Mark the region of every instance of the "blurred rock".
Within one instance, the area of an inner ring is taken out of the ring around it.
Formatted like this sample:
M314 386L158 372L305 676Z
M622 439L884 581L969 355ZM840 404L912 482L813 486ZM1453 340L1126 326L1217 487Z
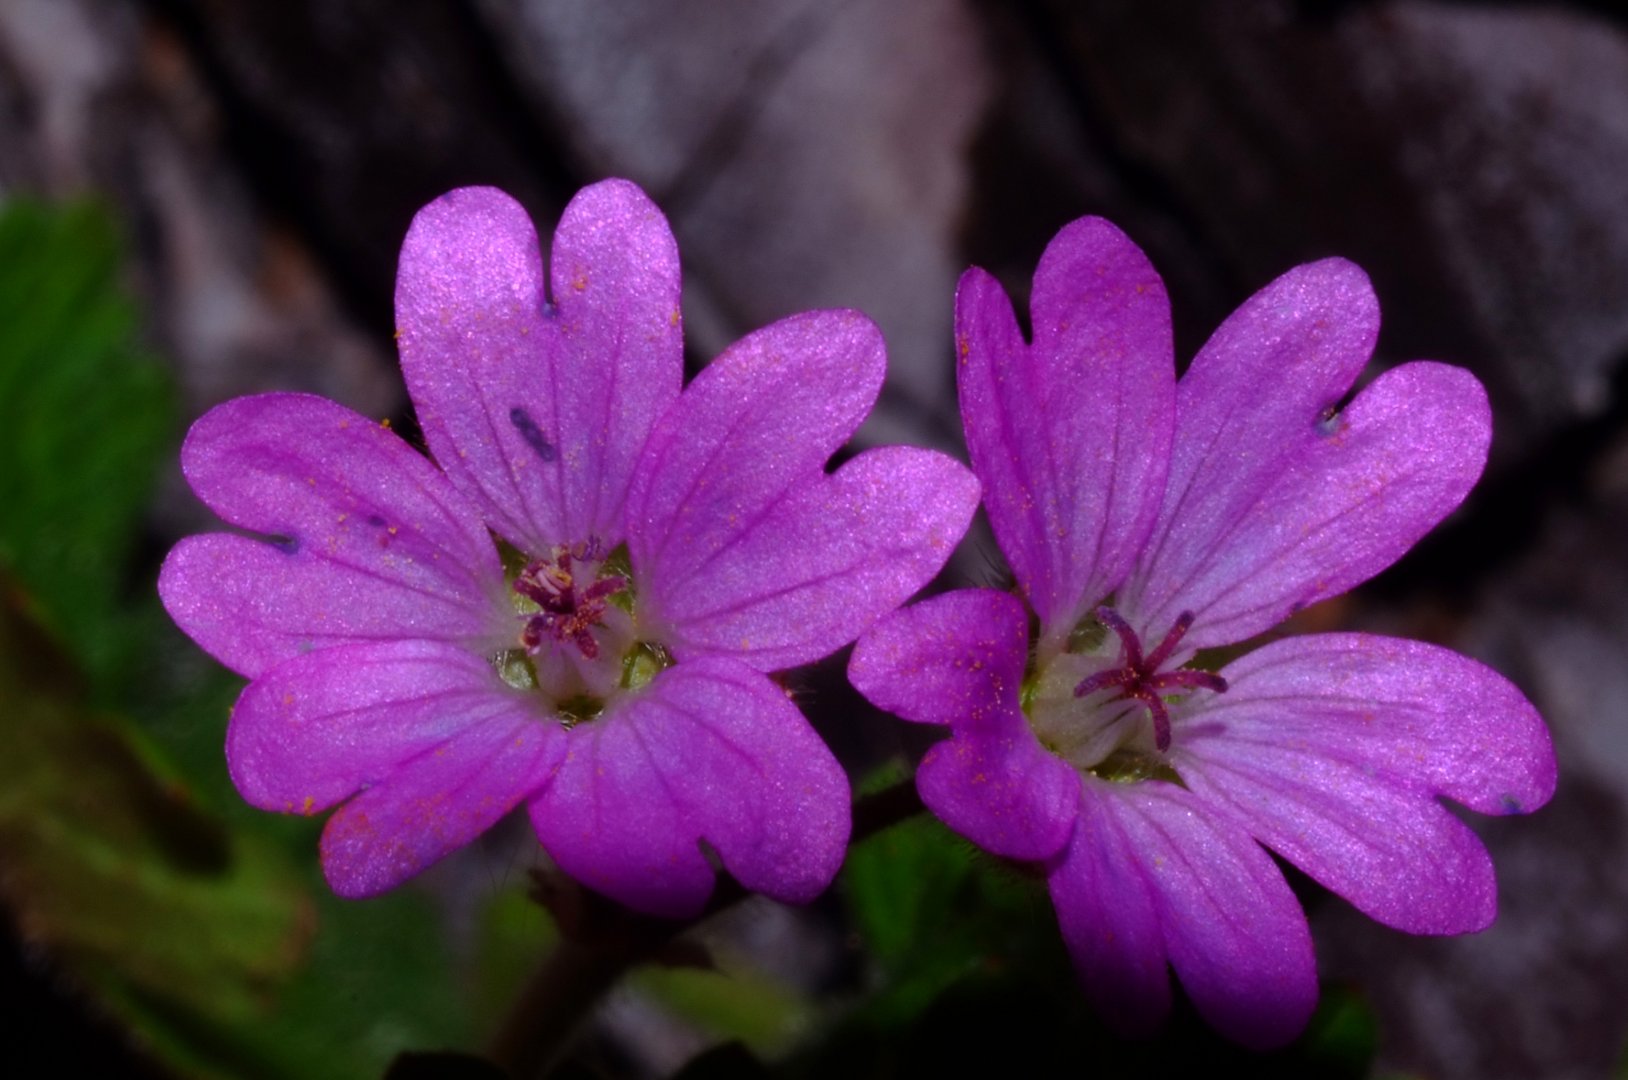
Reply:
M879 407L860 434L860 442L902 441L958 449L950 351L953 283L964 266L956 241L967 190L965 157L990 85L976 19L961 0L910 0L882 5L854 3L753 4L722 0L683 6L485 0L482 5L521 83L540 106L567 118L573 150L593 174L623 174L644 185L672 219L685 263L687 331L693 351L706 360L747 331L794 312L823 307L859 307L879 323L890 345L889 386Z
M1037 33L1056 35L1059 62L1101 140L1144 176L1147 210L1181 221L1236 293L1225 308L1292 264L1333 253L1353 258L1373 275L1387 321L1382 346L1395 361L1425 354L1470 366L1489 382L1501 420L1499 454L1507 457L1528 439L1605 409L1611 377L1628 347L1628 207L1622 196L1622 163L1628 159L1628 37L1603 18L1568 10L1448 3L1302 4L1274 0L1196 7L1171 0L1074 5L1046 0Z
M5 188L63 198L95 192L114 201L132 243L134 284L148 304L155 344L179 365L184 389L193 409L254 389L308 389L374 413L394 410L396 394L377 345L361 334L335 304L324 272L305 243L260 206L226 146L230 121L181 41L132 9L80 0L15 0L0 6L0 92L14 101L9 123L0 126L0 144L10 148L0 169Z

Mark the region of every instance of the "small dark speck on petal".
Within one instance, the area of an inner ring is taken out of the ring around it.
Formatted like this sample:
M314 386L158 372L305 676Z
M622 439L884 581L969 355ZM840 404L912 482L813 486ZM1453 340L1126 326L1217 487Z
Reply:
M514 406L510 412L510 421L525 441L537 454L542 461L550 462L556 459L556 451L554 446L548 442L543 432L522 406Z
M377 514L369 514L366 520L368 525L375 527L383 527L386 523L384 518Z
M299 538L294 536L271 536L266 541L272 546L286 555L294 555L299 551L301 544Z
M1315 426L1318 434L1324 437L1331 437L1337 434L1343 426L1342 420L1337 406L1331 404L1321 412Z
M1501 798L1501 806L1504 813L1509 814L1514 814L1521 813L1523 809L1521 801L1512 794L1506 793Z

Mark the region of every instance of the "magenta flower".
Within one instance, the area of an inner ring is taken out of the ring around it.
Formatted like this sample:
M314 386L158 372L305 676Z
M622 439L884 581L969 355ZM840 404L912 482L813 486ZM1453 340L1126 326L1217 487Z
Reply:
M1377 303L1361 270L1335 258L1294 269L1255 295L1217 331L1176 384L1166 292L1142 252L1107 222L1085 218L1061 231L1042 258L1032 291L1033 344L1024 342L1009 302L990 275L971 269L957 291L958 385L968 445L994 531L1025 599L989 590L955 592L892 614L859 639L849 676L870 701L907 719L951 727L917 772L923 801L950 826L994 854L1042 866L1066 943L1092 1003L1125 1033L1148 1033L1170 1008L1169 964L1204 1018L1232 1039L1261 1048L1286 1042L1302 1028L1317 998L1308 922L1263 844L1377 920L1410 933L1449 934L1483 929L1495 916L1494 872L1481 842L1440 800L1498 814L1531 811L1551 796L1556 766L1543 722L1514 686L1482 665L1437 646L1360 633L1278 639L1211 672L1199 651L1250 640L1310 603L1344 592L1390 564L1463 500L1485 463L1490 415L1480 383L1458 368L1420 361L1386 372L1338 411L1369 357L1378 328Z
M242 534L190 537L171 551L159 584L166 607L183 629L218 660L251 679L234 711L226 744L232 779L255 806L306 815L338 805L322 836L323 869L336 892L357 898L389 889L472 839L523 803L545 849L569 875L641 911L680 917L700 910L714 885L708 848L745 887L788 901L807 901L828 885L842 859L850 827L848 783L839 765L770 673L817 659L842 646L936 574L968 524L979 494L970 473L944 456L905 447L869 450L827 475L822 467L865 417L881 386L886 356L878 330L857 312L815 312L787 319L741 340L682 391L679 255L664 217L633 184L611 180L586 189L569 205L553 242L547 286L536 233L519 205L495 189L456 190L426 207L415 219L401 255L396 310L404 374L436 466L389 431L327 400L290 393L241 398L212 410L191 429L182 466L198 495Z

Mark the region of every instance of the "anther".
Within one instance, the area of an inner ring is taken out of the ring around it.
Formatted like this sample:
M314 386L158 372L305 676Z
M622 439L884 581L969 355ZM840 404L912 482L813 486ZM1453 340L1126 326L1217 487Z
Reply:
M515 590L538 605L541 611L527 617L520 641L528 654L537 655L550 641L574 644L587 659L598 657L598 645L591 633L592 627L602 623L608 597L627 588L628 582L625 577L613 574L595 578L587 587L579 590L573 567L573 549L563 545L555 548L549 559L533 561L519 574L514 584ZM579 558L584 552L579 549L575 553Z

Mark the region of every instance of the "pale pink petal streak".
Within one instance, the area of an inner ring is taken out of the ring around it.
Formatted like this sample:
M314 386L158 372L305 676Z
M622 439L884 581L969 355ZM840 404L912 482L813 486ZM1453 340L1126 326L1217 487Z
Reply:
M958 385L969 450L998 540L1047 632L1061 640L1084 613L1114 589L1128 570L1153 522L1163 493L1174 409L1174 370L1168 302L1161 280L1135 244L1102 219L1086 218L1067 226L1047 248L1036 274L1032 299L1033 345L1023 343L1009 301L994 279L976 268L963 276L957 295Z

